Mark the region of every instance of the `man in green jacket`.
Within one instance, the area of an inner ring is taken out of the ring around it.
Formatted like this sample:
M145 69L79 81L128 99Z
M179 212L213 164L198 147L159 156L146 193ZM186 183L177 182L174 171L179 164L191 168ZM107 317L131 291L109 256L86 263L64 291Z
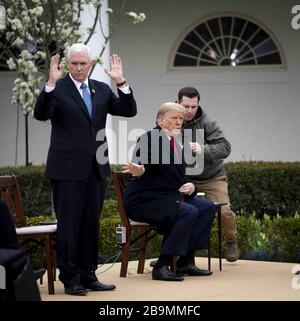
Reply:
M228 202L228 205L222 206L221 218L223 234L226 242L225 257L229 262L235 262L239 257L239 251L237 243L237 232L235 215L231 208L228 193L228 187L227 178L224 166L224 159L228 157L231 151L231 145L225 138L224 134L218 126L216 122L210 119L199 105L200 95L198 91L193 87L184 87L178 91L178 102L186 108L186 112L184 116L184 129L192 129L192 137L191 147L193 152L204 156L204 168L202 173L190 177L196 185L198 191L204 192L206 197L212 201L217 202L223 201ZM204 142L198 142L194 133L198 129L204 129Z

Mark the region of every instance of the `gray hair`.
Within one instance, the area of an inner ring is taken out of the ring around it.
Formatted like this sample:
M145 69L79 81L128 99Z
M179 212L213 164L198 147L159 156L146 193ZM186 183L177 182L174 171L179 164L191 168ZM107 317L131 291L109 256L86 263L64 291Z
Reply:
M69 60L72 53L75 52L87 52L89 58L92 62L92 56L90 48L86 45L82 43L76 43L72 45L71 46L68 50L68 60Z

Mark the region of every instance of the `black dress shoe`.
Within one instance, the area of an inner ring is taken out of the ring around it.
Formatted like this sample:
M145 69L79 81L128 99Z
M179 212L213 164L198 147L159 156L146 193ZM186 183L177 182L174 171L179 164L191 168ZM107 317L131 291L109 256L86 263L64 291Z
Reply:
M185 279L181 276L179 276L170 271L169 267L167 266L163 266L159 268L154 267L152 271L152 279L154 280L173 281L182 281Z
M86 288L91 290L92 291L110 291L115 289L117 287L114 285L106 285L98 281L95 281L87 284L83 284Z
M183 267L177 267L176 272L179 275L199 276L208 276L212 274L213 272L208 270L204 270L197 267L193 264L191 263Z
M84 287L81 285L75 284L77 285L73 285L69 287L65 287L65 293L71 295L86 295L88 292L88 290Z

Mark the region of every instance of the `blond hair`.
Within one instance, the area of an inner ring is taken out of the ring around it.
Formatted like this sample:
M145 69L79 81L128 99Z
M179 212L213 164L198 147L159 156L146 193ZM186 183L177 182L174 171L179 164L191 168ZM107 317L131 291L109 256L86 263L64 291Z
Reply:
M156 119L157 120L164 117L167 113L171 111L175 111L184 113L185 111L185 107L177 103L173 102L167 102L163 104L162 104L158 111Z

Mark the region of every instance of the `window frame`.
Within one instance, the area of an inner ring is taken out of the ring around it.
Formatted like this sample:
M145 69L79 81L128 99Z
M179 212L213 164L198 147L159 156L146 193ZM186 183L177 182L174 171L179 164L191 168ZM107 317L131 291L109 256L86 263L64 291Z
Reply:
M236 12L230 12L220 12L207 15L203 16L192 23L183 30L177 38L171 49L168 60L168 71L172 71L195 72L205 72L210 71L214 72L219 71L227 71L231 72L240 70L241 71L247 71L278 70L287 69L285 56L282 47L274 33L267 26L257 19L247 15ZM275 45L280 56L281 60L281 64L269 64L247 65L225 66L218 66L220 65L212 66L174 66L175 58L177 54L179 47L183 43L186 36L200 25L205 23L210 20L224 17L233 17L242 19L250 22L258 26L260 30L264 31L271 38Z

